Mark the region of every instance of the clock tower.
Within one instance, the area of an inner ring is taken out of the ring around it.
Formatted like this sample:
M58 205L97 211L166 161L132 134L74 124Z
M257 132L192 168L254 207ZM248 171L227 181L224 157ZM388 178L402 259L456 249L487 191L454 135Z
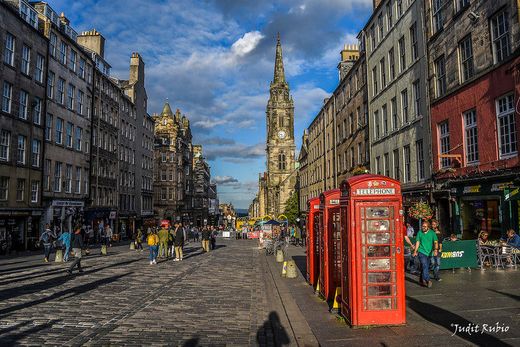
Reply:
M266 149L267 161L267 198L266 211L271 217L276 218L284 212L287 200L294 191L296 181L295 162L294 121L294 106L293 101L288 84L285 79L281 42L278 34L276 49L274 73L274 78L270 85L270 95L266 109L267 133L267 145Z

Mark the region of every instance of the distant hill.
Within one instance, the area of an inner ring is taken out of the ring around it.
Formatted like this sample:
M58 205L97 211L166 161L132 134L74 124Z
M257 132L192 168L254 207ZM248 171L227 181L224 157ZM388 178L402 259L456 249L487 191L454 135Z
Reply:
M248 215L248 209L240 209L236 208L235 211L238 217L244 217Z

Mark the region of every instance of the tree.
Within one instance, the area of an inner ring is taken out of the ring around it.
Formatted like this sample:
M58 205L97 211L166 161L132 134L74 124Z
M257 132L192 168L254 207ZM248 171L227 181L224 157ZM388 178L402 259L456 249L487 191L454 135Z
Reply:
M287 201L285 209L284 214L287 218L289 224L297 224L296 220L299 216L298 201L298 196L297 192L294 192L289 198Z

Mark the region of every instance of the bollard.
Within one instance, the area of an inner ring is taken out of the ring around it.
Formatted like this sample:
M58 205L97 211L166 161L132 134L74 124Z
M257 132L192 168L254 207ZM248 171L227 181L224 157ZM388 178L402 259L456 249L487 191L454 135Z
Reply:
M106 245L102 245L101 248L101 254L103 255L107 255L107 247Z
M295 278L297 277L297 273L295 261L293 260L291 260L287 262L287 278Z
M57 249L56 251L55 262L63 262L63 251L61 249Z
M276 250L276 262L280 263L284 262L284 257L283 250Z
M333 313L339 313L340 311L341 293L341 287L337 287L335 293L333 304L331 311Z
M286 277L287 275L287 261L284 261L283 264L282 268L282 272L281 277Z
M135 250L135 242L132 241L130 244L130 250Z

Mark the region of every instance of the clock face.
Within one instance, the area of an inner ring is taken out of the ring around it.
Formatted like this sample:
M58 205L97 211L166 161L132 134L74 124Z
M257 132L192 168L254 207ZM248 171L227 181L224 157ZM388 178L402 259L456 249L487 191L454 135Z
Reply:
M285 131L282 130L278 132L278 136L280 139L284 139L286 135Z

